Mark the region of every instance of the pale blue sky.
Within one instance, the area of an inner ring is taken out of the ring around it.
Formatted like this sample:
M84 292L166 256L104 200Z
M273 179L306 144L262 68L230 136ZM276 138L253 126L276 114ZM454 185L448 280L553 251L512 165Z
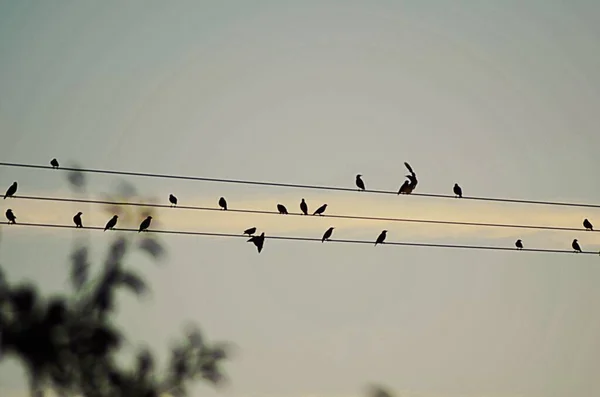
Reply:
M517 0L473 1L171 1L21 2L0 0L0 160L44 164L53 157L91 167L243 179L353 186L355 173L363 174L368 188L397 189L403 180L405 160L418 171L420 192L449 193L457 181L468 195L590 202L598 202L599 135L596 123L600 99L600 3L592 1ZM262 255L240 240L164 236L169 261L157 267L136 253L129 265L142 269L154 291L148 302L123 298L119 316L133 346L146 341L163 353L188 319L197 322L211 339L231 341L238 346L237 356L225 366L233 384L221 395L233 397L353 397L369 382L382 382L406 396L441 397L587 397L600 394L599 290L599 257L442 250L268 241ZM579 227L584 216L600 224L599 211L459 202L413 197L385 197L148 179L131 180L142 194L164 200L173 191L184 204L213 205L224 194L232 207L271 209L280 201L295 211L302 196L312 207L328 201L331 213L529 223ZM160 210L155 224L167 229L236 232L255 225L271 234L316 236L335 223L337 236L374 239L382 228L389 229L388 240L459 242L510 245L520 236L528 246L569 249L572 238L578 238L585 249L600 249L600 238L590 233L541 233L362 222ZM0 261L13 280L34 278L49 292L66 288L66 265L74 233L2 227ZM0 168L0 189L18 179L21 194L70 195L63 173ZM9 204L21 220L69 223L77 206L12 200ZM0 364L1 395L22 397L23 382L15 363ZM91 194L108 193L116 178L91 175ZM85 223L103 225L109 217L100 209L86 208ZM99 263L111 235L92 234ZM192 396L215 394L201 387Z

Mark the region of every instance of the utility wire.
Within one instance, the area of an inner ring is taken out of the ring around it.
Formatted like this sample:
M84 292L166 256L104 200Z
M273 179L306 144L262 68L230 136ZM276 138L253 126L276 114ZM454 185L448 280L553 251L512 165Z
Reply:
M320 217L339 219L365 220L395 222L433 224L460 226L470 226L523 229L562 231L579 232L585 232L586 229L565 227L516 224L486 223L451 221L433 220L402 218L361 216L347 215L324 214ZM190 206L186 206L180 205L176 206L161 204L134 202L128 202L101 200L50 197L38 196L13 196L14 198L39 201L65 202L123 206L147 207L158 208L170 208L186 210L207 211L215 211L224 212L221 208L212 207ZM259 214L279 215L282 216L278 211L273 211L227 208L228 212ZM317 217L316 215L305 215L301 213L296 213L290 212L284 216L294 216ZM600 230L594 230L586 232L597 232Z
M51 166L19 163L0 162L0 166L9 167L41 169L65 171L74 171L86 173L92 173L155 178L187 180L239 184L279 187L321 190L353 192L358 192L357 188L350 188L330 186L295 184L261 181L240 180L232 179L189 176L123 171L94 169L62 167L54 170ZM596 208L600 208L600 204L593 204L566 202L543 201L501 198L469 196L463 196L460 200L468 200L526 204L575 207ZM457 199L452 195L434 194L424 193L411 193L412 196L452 199ZM397 195L397 191L377 190L368 189L362 192L364 193Z
M464 245L425 243L397 242L386 242L381 245L423 247L432 248L449 248L473 250L502 251L523 251L543 253L564 254L573 254L574 250L539 249L541 248L525 248L521 250L514 248L496 246ZM223 233L186 231L176 230L156 230L152 229L142 232L147 233L174 235L181 235L211 237L228 238L244 238L249 239L248 235ZM7 225L8 228L21 226L47 228L65 229L88 230L103 231L104 227L86 227L78 229L74 226L55 224L27 223L19 223L12 225ZM265 235L265 239L274 240L321 242L321 238L284 236L269 236ZM359 244L364 244L373 245L375 241L365 240L329 239L326 243ZM138 233L138 229L128 228L116 228L108 232L122 231ZM595 255L599 255L600 252L587 251L583 251L578 254Z

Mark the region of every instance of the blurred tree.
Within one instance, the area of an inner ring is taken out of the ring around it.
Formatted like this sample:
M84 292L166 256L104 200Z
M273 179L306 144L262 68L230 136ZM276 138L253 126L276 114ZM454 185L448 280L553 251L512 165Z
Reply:
M58 396L109 397L122 397L185 396L190 381L203 380L219 386L225 379L220 367L220 362L228 356L225 344L208 344L197 329L190 330L185 338L173 347L167 368L155 370L153 353L143 348L137 354L136 364L129 368L118 365L116 357L122 345L123 335L114 323L115 294L120 289L128 289L138 296L147 291L146 283L139 275L125 268L123 262L131 244L124 236L118 236L111 246L102 270L96 277L90 278L89 245L79 243L71 257L70 282L71 290L61 295L46 297L41 295L34 284L10 284L0 266L0 361L10 356L18 357L26 368L32 397L42 397L45 390L53 390ZM157 260L164 255L164 249L156 239L145 237L137 247ZM86 193L86 179L81 172L73 171L66 176L68 181L75 192Z

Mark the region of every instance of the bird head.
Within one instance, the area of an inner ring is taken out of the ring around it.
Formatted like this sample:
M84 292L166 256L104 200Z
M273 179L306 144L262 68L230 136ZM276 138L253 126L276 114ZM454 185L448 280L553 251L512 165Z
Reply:
M152 216L147 216L147 219L152 219Z
M387 233L388 231L387 230L383 230L382 233Z
M118 217L118 215L114 215L113 219L114 218L117 219Z
M359 178L363 175L361 174L357 174L356 177Z
M83 214L82 212L78 212L77 215L79 215L79 216Z
M574 239L573 242L578 242L578 239Z

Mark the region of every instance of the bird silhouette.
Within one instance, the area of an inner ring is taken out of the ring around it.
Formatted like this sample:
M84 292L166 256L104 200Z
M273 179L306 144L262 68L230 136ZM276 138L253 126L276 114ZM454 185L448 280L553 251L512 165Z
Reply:
M329 241L330 237L331 237L334 229L334 227L329 227L325 232L322 237L322 242L327 241L325 240Z
M455 184L453 188L453 191L457 198L462 198L462 190L460 186L456 183Z
M280 214L288 214L288 212L285 206L281 204L277 204L277 208Z
M523 247L522 241L523 240L519 239L515 242L515 245L519 250L524 248Z
M111 229L112 229L116 226L118 218L118 215L114 215L107 223L105 226L104 231Z
M574 239L572 243L572 247L576 253L581 252L582 252L582 250L579 244L577 239Z
M53 158L50 162L50 164L52 167L53 168L59 168L59 164L56 158Z
M143 231L147 231L148 227L149 228L152 218L152 216L147 216L141 223L139 227L138 233Z
M73 220L76 226L76 228L83 228L81 216L83 214L82 212L78 212L73 218Z
M387 232L387 230L383 230L377 238L375 243L375 247L378 244L383 244L386 238Z
M588 230L593 231L593 225L591 223L588 219L584 219L583 224L583 225L587 231Z
M5 212L6 217L8 220L8 224L16 224L16 217L12 211L11 209L7 209L6 214Z
M218 203L220 207L224 210L227 210L227 203L224 197L221 197Z
M177 197L172 194L170 194L169 197L169 202L174 206L176 206L178 202Z
M4 196L4 200L5 199L8 197L12 197L16 193L18 184L17 184L16 180L7 190Z
M357 173L355 182L357 187L362 191L366 190L365 189L365 185L364 182L361 178L362 175Z
M304 198L301 199L300 208L301 210L304 215L308 215L308 207L306 203Z
M249 236L253 235L256 231L257 229L256 227L252 227L248 229L246 229L243 233L243 234L247 234Z
M412 189L410 180L405 180L403 184L401 186L398 192L398 196L400 194L411 194L413 189Z
M265 234L263 231L260 236L253 236L246 242L253 242L253 243L257 248L259 254L262 250L264 244Z
M313 214L314 215L322 215L326 209L327 208L327 204L324 204L316 210Z
M409 185L409 191L405 194L410 194L416 187L418 183L418 181L415 173L410 165L406 162L404 162L405 167L406 167L410 174L405 176L410 180Z

